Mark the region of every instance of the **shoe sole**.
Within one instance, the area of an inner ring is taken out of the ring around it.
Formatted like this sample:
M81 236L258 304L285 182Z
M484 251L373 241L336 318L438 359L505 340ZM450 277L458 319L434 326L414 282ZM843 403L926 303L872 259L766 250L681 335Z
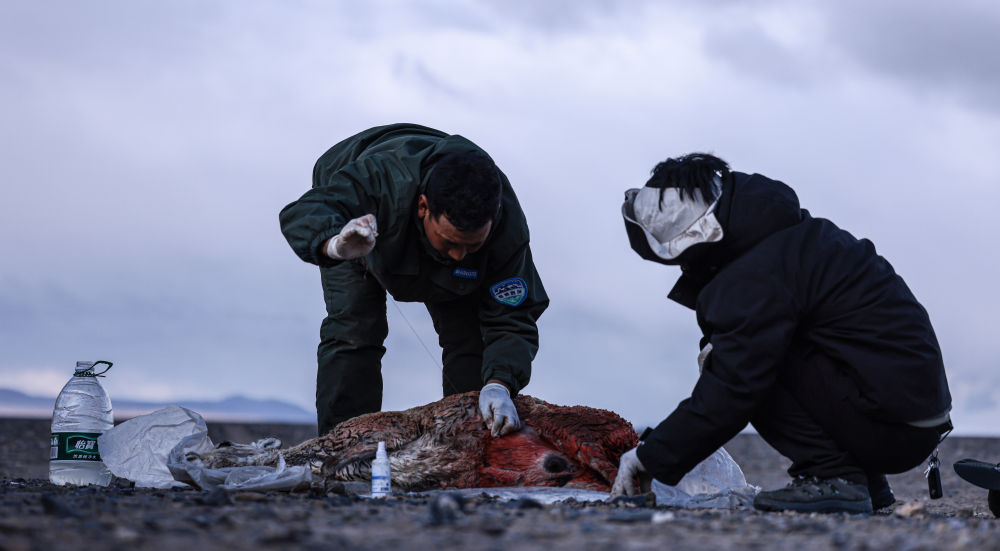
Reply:
M805 513L829 513L872 514L873 508L870 500L862 501L825 500L820 502L802 503L793 503L763 499L756 499L753 504L755 509L770 512L776 512L787 511Z
M990 490L1000 490L1000 468L997 464L989 463L972 459L964 459L955 463L953 467L955 471L961 478L974 485Z

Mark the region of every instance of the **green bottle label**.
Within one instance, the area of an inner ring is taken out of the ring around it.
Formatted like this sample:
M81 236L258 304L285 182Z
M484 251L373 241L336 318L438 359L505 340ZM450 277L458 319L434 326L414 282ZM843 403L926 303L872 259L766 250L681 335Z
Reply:
M51 434L50 460L101 461L98 446L98 438L102 433L61 432Z

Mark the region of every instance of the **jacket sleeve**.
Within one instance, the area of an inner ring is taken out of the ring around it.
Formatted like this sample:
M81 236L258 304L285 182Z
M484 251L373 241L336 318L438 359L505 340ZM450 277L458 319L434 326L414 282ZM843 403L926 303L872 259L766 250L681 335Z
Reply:
M672 413L654 429L639 448L637 454L644 467L659 481L671 485L678 483L685 474L727 442L747 425L755 409L767 395L777 378L777 374L797 325L797 312L792 296L776 277L763 273L748 275L737 284L727 285L715 280L698 298L701 325L712 348L690 397L682 401Z
M322 250L323 243L340 232L344 225L352 219L368 214L375 214L380 229L384 227L388 208L382 208L392 199L386 195L391 191L391 186L384 185L388 172L385 159L370 157L350 163L341 169L317 164L314 170L313 187L297 200L284 207L278 216L282 232L294 252L304 261L322 266L329 266L341 262L327 257Z
M549 304L549 300L533 262L529 245L525 243L510 259L497 269L490 270L481 298L480 319L484 345L482 376L484 382L491 379L497 379L509 384L513 395L517 393L530 381L531 365L539 346L537 320Z

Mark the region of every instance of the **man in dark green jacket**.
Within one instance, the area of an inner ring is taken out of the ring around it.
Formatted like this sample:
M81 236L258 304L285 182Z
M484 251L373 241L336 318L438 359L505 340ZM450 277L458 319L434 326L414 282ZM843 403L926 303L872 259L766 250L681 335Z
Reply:
M397 124L372 128L338 143L320 157L315 166L312 189L280 211L281 231L300 259L319 265L327 313L321 327L316 398L319 434L324 434L344 419L381 410L383 342L388 333L385 297L387 290L396 300L425 302L442 346L444 396L480 389L480 410L495 437L516 431L521 425L511 399L529 382L531 363L538 349L537 319L548 305L548 298L532 261L526 220L507 178L484 151L465 138L414 124Z

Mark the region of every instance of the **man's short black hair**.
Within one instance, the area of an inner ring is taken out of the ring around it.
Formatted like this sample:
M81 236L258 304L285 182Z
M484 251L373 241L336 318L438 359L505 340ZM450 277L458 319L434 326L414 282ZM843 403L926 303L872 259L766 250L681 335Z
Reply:
M443 213L458 231L468 232L478 230L493 220L499 210L502 188L500 173L492 159L483 152L471 151L447 154L435 163L429 176L425 192L430 213L435 219Z
M690 153L676 158L670 158L656 165L651 172L651 176L645 186L662 189L669 188L678 188L682 199L686 195L692 200L696 199L696 190L700 190L705 203L711 203L716 197L713 181L716 176L724 179L730 172L729 165L723 160L708 153Z

